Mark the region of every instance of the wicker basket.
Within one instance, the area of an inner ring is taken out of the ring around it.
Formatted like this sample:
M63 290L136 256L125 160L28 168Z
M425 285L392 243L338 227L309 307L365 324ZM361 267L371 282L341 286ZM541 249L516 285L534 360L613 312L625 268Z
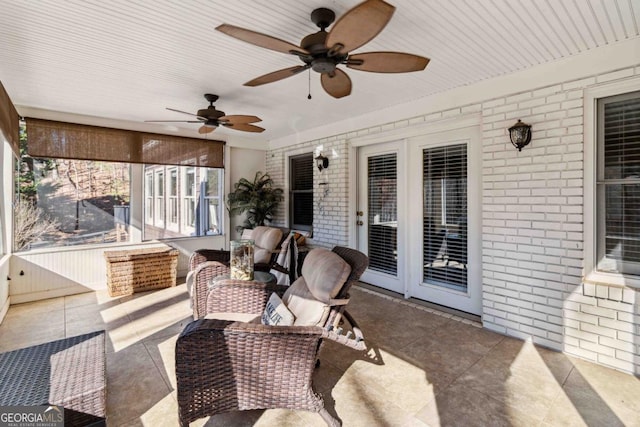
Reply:
M113 251L105 251L104 255L107 263L107 285L110 296L128 295L132 293L175 286L177 266L179 251L175 249L157 247L131 250Z

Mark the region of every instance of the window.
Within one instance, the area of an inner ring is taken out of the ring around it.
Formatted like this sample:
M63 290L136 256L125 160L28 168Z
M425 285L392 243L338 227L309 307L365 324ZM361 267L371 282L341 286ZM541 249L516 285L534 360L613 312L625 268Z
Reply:
M311 230L313 225L313 170L314 164L313 153L308 153L289 157L289 177L290 181L289 186L290 190L289 195L289 206L290 222L289 227L298 230Z
M424 202L423 207L424 257L423 281L462 291L467 290L467 144L461 144L423 150L423 186Z
M223 194L223 178L224 170L215 168L200 168L188 166L181 167L157 165L145 165L146 184L145 189L145 200L155 200L145 205L145 209L153 209L155 213L145 212L144 240L162 239L179 237L217 235L223 232L220 220L222 213L221 195Z
M184 232L191 234L195 234L195 219L196 197L195 199L196 191L196 176L195 178L196 170L194 167L181 168L182 194L182 223L181 227Z
M599 99L597 103L596 176L596 222L597 270L601 272L640 275L640 91Z
M168 216L168 228L177 231L179 227L178 217L179 219L178 208L178 169L174 167L169 169L169 183Z
M15 208L14 249L18 251L46 247L117 242L129 240L128 229L130 189L130 169L129 164L65 159L37 159L23 154L17 171L16 186L17 201Z
M145 222L152 223L154 218L153 200L154 195L153 191L154 187L153 180L153 176L152 172L147 172L145 175L145 212L146 218Z
M164 225L165 202L164 195L164 189L165 185L164 178L164 170L155 171L155 182L154 186L155 194L155 203L154 212L155 216L154 221L155 225L159 227L163 227Z

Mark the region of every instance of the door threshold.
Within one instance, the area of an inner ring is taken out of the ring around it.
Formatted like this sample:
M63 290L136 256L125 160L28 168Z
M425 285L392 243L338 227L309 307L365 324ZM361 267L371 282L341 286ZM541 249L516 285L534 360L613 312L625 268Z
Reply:
M360 281L355 285L373 292L392 297L399 300L411 302L421 306L465 319L477 323L481 324L482 322L481 316L475 315L474 314L458 310L448 307L433 303L413 297L406 299L402 294L392 291L373 285Z

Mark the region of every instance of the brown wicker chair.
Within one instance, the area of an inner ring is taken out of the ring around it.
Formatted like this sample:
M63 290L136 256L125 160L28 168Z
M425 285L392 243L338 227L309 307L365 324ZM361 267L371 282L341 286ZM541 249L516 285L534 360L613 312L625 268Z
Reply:
M312 388L312 376L324 338L330 339L358 350L365 350L362 334L355 321L345 310L351 285L357 281L368 265L368 257L355 249L336 247L332 250L350 264L351 272L336 296L324 326L268 326L256 323L211 319L202 319L192 322L183 330L176 344L176 377L180 422L183 427L197 419L221 413L240 410L282 408L318 412L330 426L339 426L340 422L325 409L323 399ZM245 313L260 316L271 293L285 294L286 287L234 280L224 280L215 284L207 299L207 312ZM351 332L342 335L337 327L344 317L351 325Z
M210 249L197 249L191 255L189 261L189 272L187 279L195 321L206 314L206 300L211 280L217 276L229 275L230 251ZM259 226L253 231L259 235L256 242L262 253L256 257L257 261L254 267L255 271L267 271L276 270L289 276L291 284L297 276L297 259L290 261L291 270L278 265L277 259L281 249L281 245L286 239L281 228ZM295 245L295 240L290 239L289 246ZM265 245L269 247L263 247L258 245Z
M259 226L252 230L251 236L255 243L255 262L254 269L260 271L269 271L279 252L280 246L285 237L282 229L274 227L264 226ZM192 254L189 261L189 267L190 271L195 269L200 263L208 261L216 261L228 265L230 261L230 252L225 250L199 249Z

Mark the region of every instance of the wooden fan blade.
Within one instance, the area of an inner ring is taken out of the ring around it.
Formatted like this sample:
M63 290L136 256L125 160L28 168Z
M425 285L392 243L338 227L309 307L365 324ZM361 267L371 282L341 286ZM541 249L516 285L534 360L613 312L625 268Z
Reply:
M202 121L200 120L192 120L194 121L188 120L147 120L144 122L157 123L202 123Z
M280 70L270 73L264 75L256 78L244 84L246 86L257 86L265 84L274 82L294 75L309 68L309 66L296 66Z
M227 123L232 124L249 123L253 123L263 121L259 117L250 115L227 115L218 118L218 121L224 121Z
M355 54L349 56L346 63L347 67L363 71L383 73L400 73L424 70L430 60L429 58L411 54L399 52L368 52L370 53Z
M201 134L205 134L210 133L216 130L216 127L206 126L208 125L203 125L198 129L198 133Z
M233 124L229 123L230 124L223 124L223 126L236 130L248 132L254 132L259 133L264 131L265 129L251 124L245 123L237 123Z
M321 82L322 86L328 94L336 98L339 98L350 95L352 86L349 76L343 71L337 68L336 67L334 73L323 73L321 76Z
M237 39L265 48L276 51L288 54L291 54L291 51L306 55L311 54L306 50L293 44L277 38L250 30L227 24L222 24L215 29Z
M352 51L360 47L368 42L376 36L387 24L395 11L395 7L381 0L367 0L348 11L338 19L329 32L326 39L326 44L327 48L344 54ZM343 45L340 49L337 45Z
M167 107L166 109L170 111L176 112L178 113L185 114L193 116L200 117L196 114L195 114L179 110Z

